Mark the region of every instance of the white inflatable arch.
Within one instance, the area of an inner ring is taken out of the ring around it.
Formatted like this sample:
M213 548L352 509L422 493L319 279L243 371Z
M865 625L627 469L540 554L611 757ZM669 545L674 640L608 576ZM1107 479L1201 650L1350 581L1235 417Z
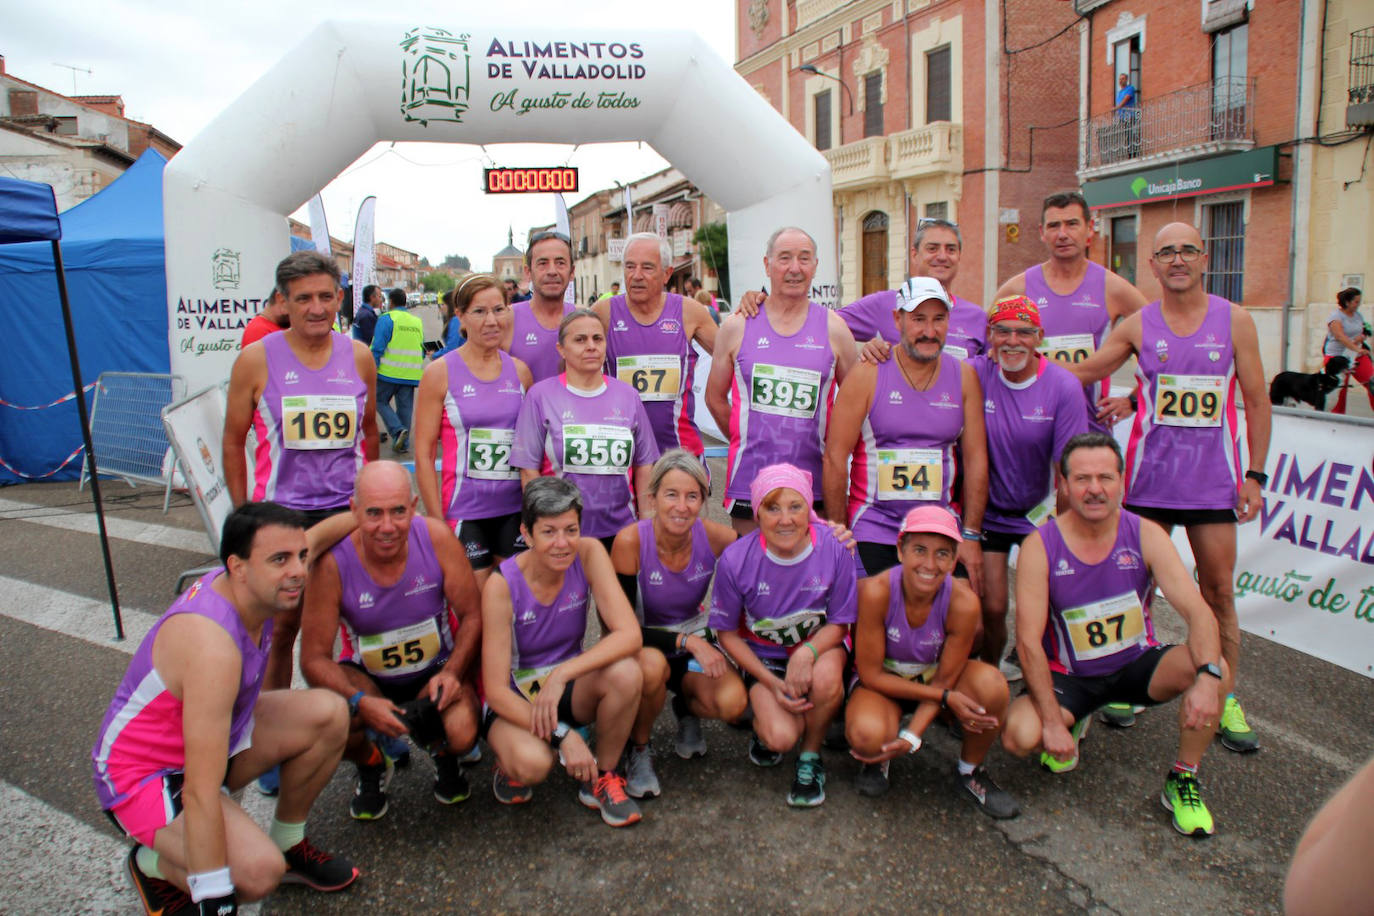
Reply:
M833 305L836 271L830 172L827 161L698 36L690 32L538 29L519 26L473 26L460 22L326 22L317 28L204 129L168 164L163 177L171 370L186 377L192 389L224 380L236 355L243 319L253 314L289 239L286 218L377 141L429 141L470 143L548 142L568 144L644 140L728 211L732 287L759 288L765 239L777 227L794 223L812 232L821 254L814 298ZM426 193L418 178L414 194Z

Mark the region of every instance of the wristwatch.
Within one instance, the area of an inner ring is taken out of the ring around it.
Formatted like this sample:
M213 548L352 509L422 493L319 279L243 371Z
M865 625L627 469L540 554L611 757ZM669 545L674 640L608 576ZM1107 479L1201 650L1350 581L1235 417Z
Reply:
M564 739L571 731L571 727L566 723L559 721L556 726L550 737L549 742L554 749L558 749Z
M1198 667L1195 673L1196 677L1205 674L1209 675L1220 681L1223 679L1223 674L1219 665L1215 663L1208 663Z
M365 691L359 690L347 699L348 707L350 718L358 715L360 703L361 699L365 696Z

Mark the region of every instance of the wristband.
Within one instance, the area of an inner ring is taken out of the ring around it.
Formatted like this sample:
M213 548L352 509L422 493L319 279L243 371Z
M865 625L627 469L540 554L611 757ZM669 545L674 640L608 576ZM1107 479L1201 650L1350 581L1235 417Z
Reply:
M358 715L360 703L361 699L365 696L365 691L359 690L350 697L347 702L350 716L350 718Z
M813 654L813 661L819 660L819 654L817 650L812 643L808 640L802 644L809 649Z
M950 693L950 689L944 689L941 698L940 704L942 709L948 709L948 697Z
M1244 475L1245 479L1253 480L1259 483L1262 487L1268 484L1269 478L1267 474L1261 471L1247 470Z
M911 746L909 754L914 753L919 750L922 745L922 738L907 730L903 729L898 732L897 737L901 740L907 741Z
M566 723L559 721L550 737L549 744L556 749L560 747L562 742L571 731L571 727Z
M963 539L977 542L981 542L983 538L983 535L981 531L966 527L961 529L961 534Z
M206 899L230 896L234 894L234 889L229 868L226 866L216 870L186 875L192 901L197 903Z

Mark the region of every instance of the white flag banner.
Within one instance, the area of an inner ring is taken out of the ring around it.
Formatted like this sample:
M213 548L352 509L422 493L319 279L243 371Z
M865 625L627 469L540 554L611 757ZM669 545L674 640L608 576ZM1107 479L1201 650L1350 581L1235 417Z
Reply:
M366 284L375 282L374 245L376 196L368 196L361 204L356 219L354 235L354 255L352 277L352 284L355 300L355 308L359 308L363 304L362 291Z
M654 230L660 239L668 239L668 226L670 206L664 203L655 203L653 207Z
M308 205L308 214L312 243L317 251L327 257L332 258L330 238L323 202L321 194L316 194L310 201Z
M622 197L626 215L626 236L634 232L633 201L631 187L627 184L623 189Z
M570 248L572 248L569 211L563 194L555 193L556 212L555 224L556 230L568 238ZM565 290L564 301L565 305L576 307L576 291L574 282L570 282Z

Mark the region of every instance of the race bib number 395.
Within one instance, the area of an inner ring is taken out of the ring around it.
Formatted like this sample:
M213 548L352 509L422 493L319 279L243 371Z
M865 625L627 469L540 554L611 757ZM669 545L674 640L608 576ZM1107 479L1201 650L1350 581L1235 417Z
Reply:
M563 469L568 472L590 474L611 475L627 473L630 467L634 444L632 430L627 427L604 424L583 424L563 426Z
M821 383L821 374L816 371L759 363L753 367L751 375L750 403L752 409L760 412L803 419L809 419L815 416L820 397Z
M354 397L342 395L306 395L281 398L283 440L286 448L298 450L322 450L346 448L353 446L357 428L357 403Z
M1226 379L1222 376L1160 375L1158 379L1155 406L1155 422L1160 425L1167 425L1179 427L1219 427L1222 422L1222 412Z

